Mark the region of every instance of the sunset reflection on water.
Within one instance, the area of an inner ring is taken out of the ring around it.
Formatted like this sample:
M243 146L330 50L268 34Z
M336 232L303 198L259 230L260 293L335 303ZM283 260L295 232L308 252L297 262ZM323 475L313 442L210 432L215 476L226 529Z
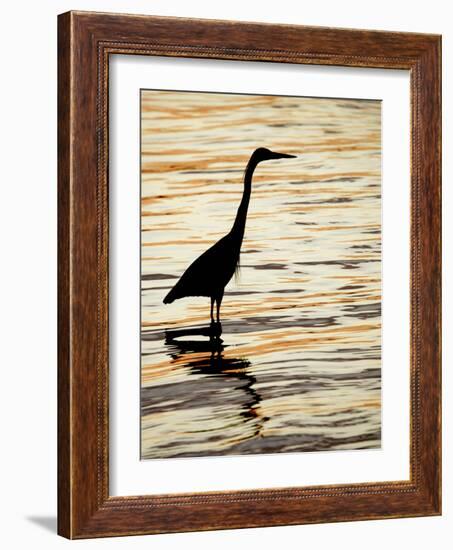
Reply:
M379 101L150 91L142 91L142 357L141 386L142 458L151 458L374 448L381 446L381 113ZM162 299L192 261L230 230L241 197L243 170L253 150L261 146L298 156L290 162L277 160L259 165L253 177L252 193L242 251L240 277L227 285L222 307L222 341L198 335L172 338L172 330L201 328L209 324L209 298L186 298L164 306Z

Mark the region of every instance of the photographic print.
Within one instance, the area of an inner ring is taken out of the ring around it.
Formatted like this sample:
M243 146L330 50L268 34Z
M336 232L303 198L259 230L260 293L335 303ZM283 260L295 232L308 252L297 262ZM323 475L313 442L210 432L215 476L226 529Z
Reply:
M141 90L141 459L372 449L381 447L381 102L376 100L323 98L156 90Z

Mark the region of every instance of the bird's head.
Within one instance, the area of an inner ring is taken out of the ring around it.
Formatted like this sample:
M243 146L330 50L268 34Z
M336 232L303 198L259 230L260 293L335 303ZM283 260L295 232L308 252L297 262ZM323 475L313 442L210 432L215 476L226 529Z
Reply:
M285 158L296 158L296 156L294 155L283 153L274 152L264 147L260 147L254 151L253 155L257 163L268 160L280 159Z

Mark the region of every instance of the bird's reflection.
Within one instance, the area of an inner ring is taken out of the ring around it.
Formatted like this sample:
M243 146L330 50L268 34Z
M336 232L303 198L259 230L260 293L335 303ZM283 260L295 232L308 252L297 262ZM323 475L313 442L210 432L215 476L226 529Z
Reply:
M165 343L168 353L173 361L177 361L181 366L181 359L184 358L184 364L190 374L206 377L222 379L236 379L242 383L234 386L236 400L240 390L244 397L241 402L239 415L247 422L253 420L256 428L254 432L255 437L259 435L264 424L269 419L262 415L260 405L262 399L255 387L257 378L250 373L251 364L247 359L227 357L223 354L226 346L221 338L221 326L219 322L206 327L166 330L165 335ZM193 339L194 336L203 336L203 339Z
M180 347L184 354L188 351L216 351L223 342L221 338L222 330L222 326L220 322L211 322L210 326L202 327L192 327L177 329L169 329L165 331L165 341L166 345L170 345L174 344L179 347ZM209 340L196 340L192 341L182 340L181 339L189 336L200 336L207 337ZM196 349L191 349L191 346L195 346Z

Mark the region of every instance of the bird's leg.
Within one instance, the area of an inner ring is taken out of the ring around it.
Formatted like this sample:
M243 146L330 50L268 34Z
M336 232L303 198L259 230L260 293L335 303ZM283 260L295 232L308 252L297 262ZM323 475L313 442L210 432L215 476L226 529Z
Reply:
M215 321L214 320L213 309L214 311L214 298L211 297L211 308L210 312L211 320L211 324L214 324Z
M220 323L220 308L223 297L223 292L221 295L217 297L216 302L217 307L216 310L217 323L221 324Z

